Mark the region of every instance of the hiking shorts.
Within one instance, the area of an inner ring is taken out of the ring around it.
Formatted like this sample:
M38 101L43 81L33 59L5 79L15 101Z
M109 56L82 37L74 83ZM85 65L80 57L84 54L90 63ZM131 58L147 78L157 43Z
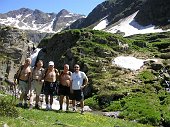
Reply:
M57 86L55 82L51 82L45 81L44 92L45 95L54 95L56 91L56 88Z
M80 90L73 90L73 92L74 93L70 94L70 99L72 100L81 101L83 99L84 101L84 95L82 91Z
M30 91L32 95L34 93L39 96L41 93L43 83L41 81L33 80L31 83L31 88Z
M70 96L70 87L64 86L60 84L59 87L59 94L58 92L59 95Z
M29 90L29 88L28 81L19 80L18 88L21 93L23 93L28 94Z

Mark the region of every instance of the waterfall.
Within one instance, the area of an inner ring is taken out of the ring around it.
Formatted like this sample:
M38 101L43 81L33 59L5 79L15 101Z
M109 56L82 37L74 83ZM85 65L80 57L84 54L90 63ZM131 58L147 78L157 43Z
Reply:
M37 48L31 53L30 57L32 61L31 64L32 67L35 66L35 65L39 51L41 50L41 48Z

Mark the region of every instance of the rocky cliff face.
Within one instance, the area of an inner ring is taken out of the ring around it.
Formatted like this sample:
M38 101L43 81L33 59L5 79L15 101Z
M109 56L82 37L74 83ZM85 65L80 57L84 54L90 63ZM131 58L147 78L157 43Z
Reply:
M135 18L136 21L143 25L147 25L151 24L159 26L164 26L170 24L170 1L168 0L162 0L164 1L156 0L147 0L147 1L141 8L139 12Z
M24 61L28 54L27 53L30 48L30 44L32 46L28 39L27 38L25 33L24 32L24 31L16 29L16 28L9 27L5 27L1 26L0 29L0 62L1 70L0 72L2 76L6 76L5 75L9 78L13 79L13 74L14 74L16 70L18 65L21 64L22 61Z

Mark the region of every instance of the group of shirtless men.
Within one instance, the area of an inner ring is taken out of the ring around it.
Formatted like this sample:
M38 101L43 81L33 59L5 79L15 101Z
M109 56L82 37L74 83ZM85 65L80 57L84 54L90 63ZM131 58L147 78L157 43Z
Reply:
M56 81L60 82L59 83L59 89L58 93L59 97L60 109L58 110L63 110L63 100L65 95L66 97L66 110L69 110L69 99L73 100L72 101L73 111L76 111L76 101L80 101L81 113L85 112L84 111L84 99L83 90L85 86L86 86L88 82L88 78L84 72L80 71L80 66L77 64L74 65L74 71L73 73L69 71L69 65L65 63L63 71L59 72L55 67L54 69L54 63L53 61L49 61L48 66L45 70L43 67L43 62L44 61L40 60L36 63L36 66L32 68L30 65L31 65L31 59L27 57L24 64L19 69L17 72L17 79L14 81L18 80L18 88L20 92L20 94L18 106L20 107L24 106L25 108L29 107L31 109L33 108L34 96L33 96L35 93L35 108L39 109L39 97L42 91L42 86L44 85L43 89L45 97L46 106L46 110L51 110L52 108L54 92L56 92ZM28 107L27 96L29 92L30 94L30 100L29 105ZM71 94L71 98L69 98L70 96Z

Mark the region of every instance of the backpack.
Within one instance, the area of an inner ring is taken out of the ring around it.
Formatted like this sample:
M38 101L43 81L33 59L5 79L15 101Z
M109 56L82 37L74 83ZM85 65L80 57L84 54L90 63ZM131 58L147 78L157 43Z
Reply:
M44 75L43 79L44 77L44 80L47 74L48 69L46 69ZM55 69L55 73L58 73L58 70L54 68Z
M69 75L71 76L72 72L70 70L68 74ZM63 74L63 71L61 71L60 76Z
M21 65L16 74L14 74L14 81L18 80L17 81L16 83L18 84L19 82L19 78L21 74L22 69L23 71L24 65Z

